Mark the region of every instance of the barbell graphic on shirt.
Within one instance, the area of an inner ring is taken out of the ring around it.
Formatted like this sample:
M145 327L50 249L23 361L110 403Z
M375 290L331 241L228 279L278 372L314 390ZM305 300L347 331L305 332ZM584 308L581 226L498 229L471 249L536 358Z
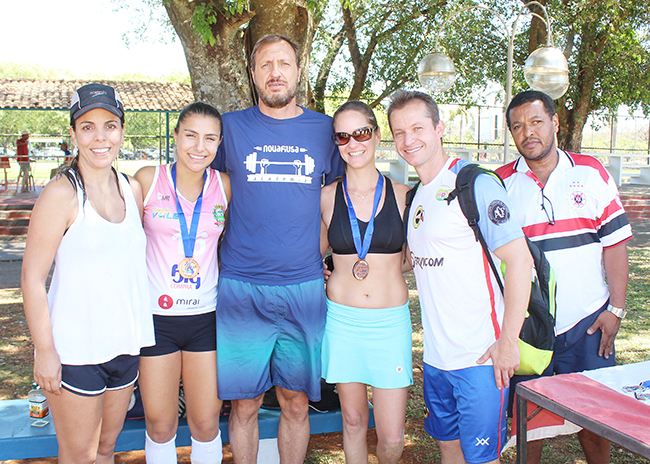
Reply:
M301 175L301 169L305 167L305 175L309 175L314 172L315 167L315 163L313 158L306 154L304 157L304 162L297 159L292 161L271 161L266 158L257 161L257 152L253 152L247 156L244 163L247 170L253 173L256 173L258 163L261 168L261 174L265 174L269 165L289 165L295 167L295 174L299 176Z

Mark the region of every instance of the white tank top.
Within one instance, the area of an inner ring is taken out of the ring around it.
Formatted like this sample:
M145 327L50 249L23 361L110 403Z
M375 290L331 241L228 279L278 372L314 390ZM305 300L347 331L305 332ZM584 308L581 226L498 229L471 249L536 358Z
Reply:
M122 223L112 223L100 216L84 196L81 186L77 185L78 213L76 219L63 236L55 257L55 268L48 296L51 322L55 346L62 363L70 365L97 364L106 362L120 355L138 355L141 347L155 344L152 317L150 308L145 254L146 240L137 206L131 187L125 177L119 173L119 182L125 201L126 213Z
M147 237L147 261L150 289L151 306L153 314L170 316L203 314L215 310L219 272L217 249L219 239L224 227L227 201L219 172L208 167L204 186L202 203L193 255L200 267L198 275L191 279L184 279L178 271L178 265L185 257L177 211L176 194L171 175L171 165L156 166L153 182L144 202L144 227ZM189 230L195 205L179 194L178 198Z

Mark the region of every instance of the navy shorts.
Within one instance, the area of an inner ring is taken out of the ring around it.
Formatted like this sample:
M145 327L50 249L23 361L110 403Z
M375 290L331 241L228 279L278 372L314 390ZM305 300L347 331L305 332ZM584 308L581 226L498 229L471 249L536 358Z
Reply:
M554 352L550 364L540 376L548 376L559 374L573 373L605 367L615 366L615 352L607 359L603 356L598 356L602 332L599 330L590 335L586 334L588 329L608 306L609 300L599 310L583 319L579 323L563 334L556 336ZM514 398L515 387L517 383L541 377L538 375L515 375L511 380L511 384L508 411L511 417Z
M141 348L140 356L147 357L165 355L179 351L196 352L216 351L216 326L215 311L207 313L189 316L167 316L153 315L156 345Z
M79 395L84 396L98 396L108 390L117 390L125 388L135 383L139 374L138 368L139 356L121 355L107 362L95 365L62 365L62 388Z

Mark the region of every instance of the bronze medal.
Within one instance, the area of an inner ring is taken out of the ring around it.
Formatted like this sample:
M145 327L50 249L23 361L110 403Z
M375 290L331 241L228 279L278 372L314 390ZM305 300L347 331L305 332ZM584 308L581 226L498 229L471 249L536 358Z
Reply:
M199 274L200 267L197 261L193 257L189 257L182 260L179 265L178 269L181 276L186 279L192 279Z
M353 276L358 280L364 280L367 276L369 272L369 267L368 262L364 259L359 259L354 265L352 271Z

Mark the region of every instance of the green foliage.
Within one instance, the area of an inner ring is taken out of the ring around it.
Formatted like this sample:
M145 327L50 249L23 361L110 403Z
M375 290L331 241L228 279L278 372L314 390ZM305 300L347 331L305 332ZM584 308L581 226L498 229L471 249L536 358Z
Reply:
M189 3L197 3L193 13L192 22L195 34L201 37L203 41L211 46L216 45L216 40L212 28L219 21L219 17L223 16L226 20L241 14L249 7L249 0L224 0L218 3L210 2L198 2L194 0L189 0Z

